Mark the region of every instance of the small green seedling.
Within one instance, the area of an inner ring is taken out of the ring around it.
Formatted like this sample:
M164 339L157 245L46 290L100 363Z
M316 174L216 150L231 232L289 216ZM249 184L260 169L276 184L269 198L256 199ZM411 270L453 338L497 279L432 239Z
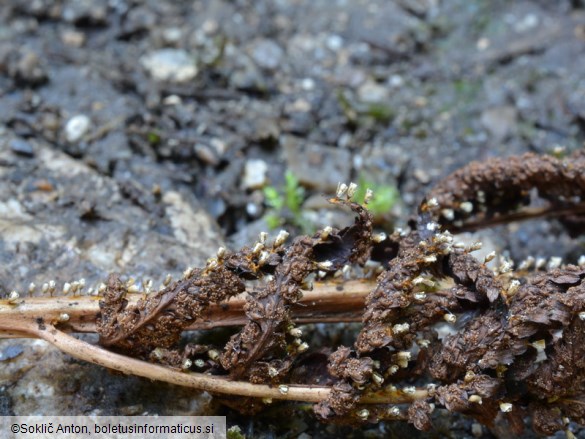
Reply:
M371 189L374 194L373 198L369 201L368 206L369 211L376 217L381 217L388 214L399 198L399 192L395 186L386 184L376 184L360 175L359 180L358 188L354 198L357 202L362 203L367 189Z
M270 228L274 229L287 223L301 229L305 234L315 228L302 216L302 205L305 195L305 191L298 179L291 171L286 171L284 187L279 190L272 186L268 186L264 188L265 203L271 208L265 217Z
M395 117L395 111L390 105L383 103L369 103L353 100L348 97L342 89L337 92L337 97L339 105L349 124L354 126L358 125L362 125L369 120L379 123L386 124L390 123Z

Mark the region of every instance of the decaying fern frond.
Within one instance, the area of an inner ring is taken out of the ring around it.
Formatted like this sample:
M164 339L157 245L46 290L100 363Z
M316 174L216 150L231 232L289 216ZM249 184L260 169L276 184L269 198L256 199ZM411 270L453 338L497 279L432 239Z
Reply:
M514 272L511 261L502 260L495 271L486 266L494 254L479 262L472 254L481 243L464 246L450 232L530 217L543 216L560 211L571 214L560 219L574 234L580 231L585 193L585 156L580 152L566 159L529 155L470 164L437 184L424 201L408 232L398 231L389 236L372 234L372 219L365 206L350 201L356 187L341 185L332 202L350 207L357 214L355 223L341 231L328 227L311 236L299 236L286 246L284 232L271 243L263 233L256 244L233 253L222 248L203 268L186 269L183 278L145 296L134 294L138 288L112 274L102 292L99 309L93 298L80 298L64 312L63 299L23 299L14 294L0 306L0 330L4 335L41 337L74 356L122 371L224 394L241 396L240 407L256 411L273 399L314 402L316 414L323 420L355 423L405 419L424 431L431 427L433 410L438 406L473 417L488 427L503 417L517 434L530 414L534 430L545 435L566 428L569 420L585 425L585 267L552 263L546 271L531 271L528 262ZM361 321L363 325L352 347L340 346L316 354L304 340L300 322ZM225 325L242 326L223 346L180 345L181 334L187 329ZM98 331L103 348L83 343L62 331ZM371 270L372 260L378 264L376 280L348 280L353 269ZM313 278L321 282L313 292L307 292ZM547 204L535 207L530 204L538 198Z

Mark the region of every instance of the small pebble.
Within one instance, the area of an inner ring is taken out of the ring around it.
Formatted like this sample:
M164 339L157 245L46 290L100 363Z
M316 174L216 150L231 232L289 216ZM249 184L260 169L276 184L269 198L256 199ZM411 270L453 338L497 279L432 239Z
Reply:
M252 47L251 54L252 58L259 67L270 70L273 70L280 66L284 53L282 49L277 44L270 40L260 40Z
M402 86L404 84L404 80L402 76L398 75L395 74L390 77L388 81L388 85L394 88L398 88Z
M21 156L28 157L34 157L34 150L30 142L24 139L20 138L15 138L10 141L9 145L11 150L15 153Z
M61 35L61 40L65 45L78 48L84 45L86 38L85 34L83 32L72 30L64 30Z
M167 48L151 52L140 58L140 62L153 78L158 81L169 81L179 83L185 83L191 81L198 74L198 70L194 58L187 52L183 50Z
M204 143L198 143L194 145L194 150L197 157L199 159L203 162L208 165L215 166L219 163L219 158L214 149L210 146Z
M472 433L475 437L479 438L483 436L483 429L481 424L477 423L473 423L471 427Z
M361 102L368 103L370 104L387 102L389 98L389 90L385 87L373 81L368 81L358 88L358 97Z
M15 358L20 355L23 351L23 347L20 345L11 345L13 346L8 346L1 351L0 352L0 361L6 361Z
M180 28L175 27L171 27L163 30L162 35L164 42L168 45L174 45L180 42L180 40L182 36L182 32Z
M266 175L268 168L266 162L260 159L251 159L246 161L244 170L243 183L243 187L247 189L252 189L259 188L265 185L266 181Z
M301 82L301 86L303 90L308 91L312 91L315 87L315 81L311 78L304 78Z
M326 45L328 49L335 52L336 51L340 50L343 46L344 41L342 37L338 35L334 34L329 36L328 36L326 40Z
M72 117L65 125L65 136L67 141L71 143L77 142L82 139L89 130L91 126L91 121L88 116L81 114Z
M416 168L413 173L414 177L421 183L424 184L428 184L430 181L430 177L428 173L422 169L418 168Z
M24 52L16 64L15 69L9 69L13 70L11 75L19 81L25 84L35 86L45 83L48 79L47 73L39 56L33 52Z

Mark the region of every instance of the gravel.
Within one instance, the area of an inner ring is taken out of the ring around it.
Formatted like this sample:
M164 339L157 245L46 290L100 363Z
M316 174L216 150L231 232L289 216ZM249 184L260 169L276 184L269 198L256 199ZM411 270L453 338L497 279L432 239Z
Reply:
M0 242L0 294L46 281L49 274L61 283L82 276L95 283L113 270L158 279L202 263L221 245L240 246L252 242L267 227L262 185L282 186L287 169L298 176L309 201L304 217L317 221L337 221L337 213L326 210L321 199L341 182L355 181L365 176L373 182L398 187L401 200L388 216L386 227L404 226L427 190L437 180L471 160L534 151L547 154L561 146L568 153L582 147L585 136L585 58L582 54L585 24L582 1L469 2L465 0L430 0L282 1L134 2L101 0L5 1L0 11L0 222L3 232ZM0 412L22 413L48 406L61 413L73 413L75 394L86 411L119 412L133 405L154 414L203 409L208 397L188 395L180 389L110 375L98 367L76 364L46 346L25 342L22 355L2 363L10 366L0 382ZM491 241L514 257L562 255L572 262L582 253L582 240L570 240L552 223L497 228ZM289 420L313 437L345 437L369 432L334 429L295 414ZM229 421L238 422L253 435L271 431L265 423L230 413ZM39 378L49 388L36 406L29 390ZM460 436L471 435L470 422L446 424ZM389 424L372 426L371 435L383 435ZM25 372L42 361L47 373ZM409 430L401 436L417 437L417 432ZM288 434L284 427L269 434ZM0 341L1 350L14 341ZM165 396L154 402L149 394ZM132 394L133 404L121 397Z
M87 134L91 127L91 121L89 117L85 115L77 115L70 118L67 122L65 126L65 137L68 142L73 143L80 141L83 137Z
M140 62L152 77L158 81L169 81L179 83L185 83L194 79L198 72L198 70L194 59L190 54L183 50L177 49L161 49L147 54L140 58Z

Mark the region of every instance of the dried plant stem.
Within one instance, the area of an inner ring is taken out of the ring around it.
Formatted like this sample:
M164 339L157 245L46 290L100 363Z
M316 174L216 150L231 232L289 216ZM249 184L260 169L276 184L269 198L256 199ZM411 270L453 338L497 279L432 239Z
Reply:
M331 391L329 387L315 386L287 385L285 392L281 387L271 387L267 385L253 384L242 381L231 381L227 377L185 372L170 368L157 365L114 353L80 340L63 332L50 323L45 323L37 319L23 318L22 314L14 313L9 316L5 312L0 321L0 334L10 333L31 338L37 338L47 341L62 351L76 358L124 373L134 375L209 392L250 397L309 402L319 402L327 398ZM405 393L393 388L387 391L381 391L364 397L361 402L365 404L380 403L396 404L409 402L427 397L428 393L423 389L419 389L414 393ZM6 304L2 303L0 309L5 310Z
M284 395L278 389L263 385L256 385L245 382L237 382L221 377L197 373L185 373L176 370L116 354L79 340L52 327L48 327L46 331L39 332L40 337L54 345L62 351L80 359L128 374L135 375L210 392L244 396L315 402L328 397L329 389L325 387L308 387L301 386L291 387L288 393Z
M50 325L46 330L38 333L39 338L49 342L62 351L77 358L105 367L125 373L214 393L295 401L312 402L320 402L329 396L330 391L328 387L292 385L287 386L287 391L283 392L280 388L240 381L231 381L225 377L194 373L181 372L176 370L116 354L79 340L58 330ZM427 397L427 390L419 389L413 394L407 394L395 390L388 393L383 392L364 398L363 403L404 403Z
M303 298L291 308L293 319L296 323L331 322L356 322L361 320L366 295L375 285L374 280L353 280L342 283L332 282L316 284L314 290L305 292ZM99 310L99 298L94 296L77 296L73 297L62 296L58 297L33 297L21 299L16 303L11 305L6 300L0 301L0 327L6 326L1 323L12 316L17 316L23 320L32 320L42 317L45 322L56 323L63 319L62 315L66 312L68 319L59 329L65 332L96 332L95 320ZM245 302L245 296L238 296L224 303L211 305L201 318L187 329L198 330L224 326L241 326L247 322L243 309ZM0 338L23 337L14 329L8 328L4 331L0 331ZM137 302L143 296L140 294L127 294L130 304Z
M239 381L231 381L226 377L184 372L117 354L80 340L63 332L95 332L95 320L99 310L99 298L94 296L33 297L21 299L11 304L6 300L0 300L0 338L37 338L45 340L64 352L76 358L128 374L211 392L242 396L317 403L326 399L332 390L328 387L288 385L285 392L281 388ZM352 280L354 281L318 283L313 291L305 292L302 300L293 307L293 319L298 323L360 321L366 296L374 285L374 280ZM245 297L239 296L226 303L211 306L202 320L192 325L189 329L205 329L219 326L242 325L246 322L244 311ZM365 396L361 401L365 404L380 403L394 404L405 403L427 397L428 393L423 388L408 394L394 388ZM138 301L142 294L128 294L129 303Z
M448 225L449 229L454 233L471 232L509 223L525 221L543 218L560 218L572 215L583 215L585 212L585 203L581 203L569 207L561 208L557 206L535 207L527 207L517 212L508 213L488 218L481 218L475 221L470 221L466 222L460 226Z
M416 228L407 233L372 235L372 217L365 207L350 201L356 186L341 184L331 202L348 206L358 215L353 225L340 231L328 226L312 236L299 236L286 246L286 231L279 234L271 245L263 232L256 244L233 253L221 248L203 269L186 269L182 278L140 301L139 287L112 274L100 297L21 298L16 291L0 302L0 337L38 337L75 358L133 375L224 395L315 403L314 411L321 419L360 423L389 419L410 421L418 430L431 430L434 405L472 416L480 423L490 427L503 412L513 433L521 435L525 417L529 414L535 431L546 436L566 427L569 421L585 425L584 388L585 272L582 265L563 265L552 257L545 273L538 261L534 273L528 272L529 260L520 271L512 271L512 264L504 258L495 272L485 265L494 255L479 261L470 254L482 246L457 242L449 231L485 227L511 221L564 214L559 219L572 237L584 232L585 156L581 151L566 161L532 154L471 164L440 182L419 208ZM344 346L312 352L302 335L313 328L296 328L296 323L361 322L361 329L353 348ZM194 342L180 349L182 331L241 325L221 351ZM372 272L367 258L383 261L378 279L348 281L342 278L317 285L312 292L301 292L310 275L319 277L348 272L346 266L358 265ZM98 332L100 346L77 339L66 332ZM456 331L438 338L436 323L443 320ZM401 387L421 377L429 384L423 388ZM232 403L247 411L250 400L234 398ZM407 403L409 408L388 406ZM156 364L134 358L152 359Z

